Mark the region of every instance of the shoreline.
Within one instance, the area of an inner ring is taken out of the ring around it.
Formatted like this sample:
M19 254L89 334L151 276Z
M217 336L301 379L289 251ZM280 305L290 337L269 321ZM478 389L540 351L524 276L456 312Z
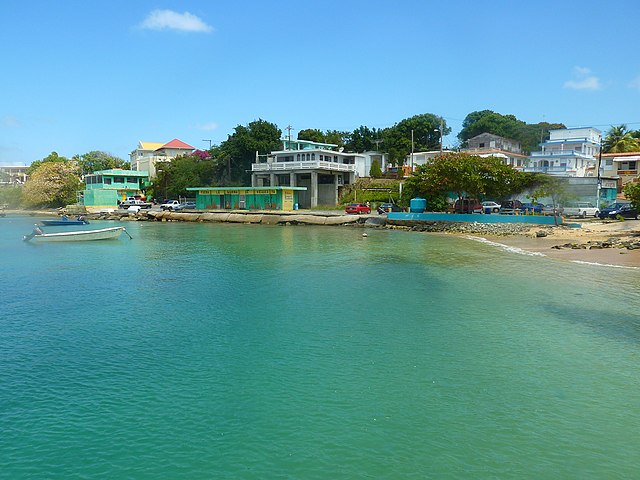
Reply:
M640 221L631 220L617 221L591 219L579 221L580 227L535 225L499 223L486 224L465 222L438 222L430 221L417 224L413 222L405 225L387 223L386 216L371 216L349 215L339 212L301 211L290 212L270 211L250 211L181 212L142 211L138 213L117 211L109 214L82 214L90 220L183 222L263 224L274 225L320 225L394 229L419 232L448 234L467 236L471 240L478 238L493 243L560 260L598 265L640 269ZM50 216L59 215L63 211L5 210L7 214L31 216L44 215Z

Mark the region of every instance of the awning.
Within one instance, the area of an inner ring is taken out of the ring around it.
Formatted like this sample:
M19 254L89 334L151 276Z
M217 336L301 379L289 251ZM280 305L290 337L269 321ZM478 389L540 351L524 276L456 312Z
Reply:
M615 157L612 159L614 163L615 162L623 162L636 161L640 161L640 155L635 155L635 156Z

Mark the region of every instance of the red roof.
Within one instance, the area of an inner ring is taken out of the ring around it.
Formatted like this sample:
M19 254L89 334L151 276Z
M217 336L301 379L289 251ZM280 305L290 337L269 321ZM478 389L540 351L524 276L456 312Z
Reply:
M165 144L161 147L156 150L166 149L164 148L181 149L194 150L195 148L177 139L173 139L173 140Z

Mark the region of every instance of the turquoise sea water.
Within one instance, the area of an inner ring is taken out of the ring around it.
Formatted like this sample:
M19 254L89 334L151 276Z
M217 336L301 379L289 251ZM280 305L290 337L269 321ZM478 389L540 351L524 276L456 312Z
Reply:
M31 230L34 218L7 217L0 220L0 478L270 479L441 478L637 478L640 471L640 270L588 266L519 254L463 238L384 230L363 230L341 227L297 227L201 224L126 223L133 240L33 245L20 241ZM114 226L106 222L93 222L89 227Z

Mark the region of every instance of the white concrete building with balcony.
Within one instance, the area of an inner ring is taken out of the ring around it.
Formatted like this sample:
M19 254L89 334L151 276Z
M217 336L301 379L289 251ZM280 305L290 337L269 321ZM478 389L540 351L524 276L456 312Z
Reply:
M283 140L284 150L275 151L265 156L256 155L256 163L252 163L252 170L251 179L253 187L274 186L308 187L306 191L299 191L299 208L313 208L319 205L334 206L338 204L338 199L344 186L354 183L359 176L368 176L367 163L368 156L364 154L350 153L337 149L337 145L303 140Z
M542 150L531 153L529 164L523 171L545 173L553 175L576 177L586 177L597 176L596 167L601 141L601 131L591 127L584 127L580 128L574 128L550 130L550 139L540 144Z
M137 148L130 153L130 158L131 170L138 171L145 171L149 173L149 179L156 178L157 170L156 166L160 163L165 163L169 162L176 157L182 155L188 155L194 152L195 148L177 139L174 139L167 143L144 142L140 141L137 146Z

